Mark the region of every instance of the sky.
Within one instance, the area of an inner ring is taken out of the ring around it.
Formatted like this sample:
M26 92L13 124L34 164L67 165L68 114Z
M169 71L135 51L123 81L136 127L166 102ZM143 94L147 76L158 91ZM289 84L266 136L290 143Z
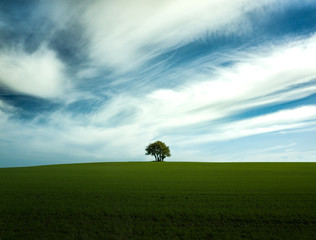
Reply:
M145 146L157 140L165 142L170 148L172 156L166 161L233 162L316 162L316 0L233 0L160 0L53 0L0 0L0 167L8 167L87 162L126 161L151 161L153 157L145 156Z

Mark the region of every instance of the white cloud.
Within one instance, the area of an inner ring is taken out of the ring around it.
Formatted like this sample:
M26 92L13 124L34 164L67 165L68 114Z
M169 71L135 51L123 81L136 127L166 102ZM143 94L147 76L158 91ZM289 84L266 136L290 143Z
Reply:
M86 34L90 40L89 50L91 59L95 60L96 64L104 65L112 68L119 72L133 69L138 67L149 59L168 50L184 45L198 38L203 38L208 34L218 33L225 34L243 34L243 32L251 30L251 24L247 19L245 13L253 10L257 10L268 6L276 8L278 1L272 0L255 1L245 0L227 1L229 0L201 0L197 3L193 0L184 1L176 0L169 1L141 0L133 1L124 0L120 1L95 1L86 6L86 10L81 15L80 21L85 27Z
M275 149L275 151L269 151L269 149L265 150L266 149L255 151L251 150L247 151L237 154L230 154L232 155L227 154L220 156L214 157L215 161L222 162L279 162L314 162L314 157L316 153L315 149L304 149L292 147L292 148L285 149L279 148L281 149Z
M209 123L208 127L205 127L205 131L201 133L195 133L183 135L183 134L178 135L172 134L170 135L169 139L174 142L180 143L185 145L195 143L195 144L211 142L218 142L241 138L261 134L265 134L275 132L281 132L285 130L297 130L304 131L304 129L316 126L316 104L311 106L305 106L287 110L282 110L274 113L262 115L255 117L242 120L218 124L212 127L212 123Z
M247 110L252 107L264 106L268 103L273 104L297 99L315 92L315 87L310 84L300 88L288 88L299 83L309 83L316 75L314 64L311 59L316 52L315 42L315 35L309 39L297 41L278 46L271 46L270 52L264 48L244 57L240 63L221 69L212 72L210 77L207 72L197 74L195 68L187 68L185 75L192 76L191 83L187 79L184 84L174 89L160 89L147 94L134 94L130 92L111 96L110 100L97 111L87 115L79 116L56 112L47 117L49 122L45 125L38 126L37 120L26 125L18 122L6 120L7 115L3 113L1 128L2 136L0 140L10 140L17 148L32 149L37 152L75 156L100 160L104 158L113 160L122 159L144 159L143 152L144 145L158 137L174 146L186 146L186 144L224 141L254 135L294 129L303 129L315 126L316 116L316 106L304 106L237 121L217 123L215 128L212 121L231 116L238 112ZM195 126L206 123L203 128L198 127L198 132L194 131ZM288 89L285 93L275 91ZM185 135L181 131L188 130Z
M61 97L64 93L64 92L70 85L65 73L66 70L64 64L59 60L54 52L46 47L43 46L35 52L30 54L20 50L10 50L0 53L0 84L14 91L39 97L48 98Z
M163 122L162 126L169 127L174 127L200 123L217 119L228 116L256 107L264 106L268 104L279 104L308 96L315 93L316 87L311 84L306 84L316 79L316 65L313 59L316 54L316 35L304 40L293 41L282 45L265 47L256 49L255 52L243 56L242 61L229 67L213 70L204 74L199 73L202 69L207 67L207 62L199 68L194 64L192 68L187 67L184 74L179 71L179 78L186 75L188 80L184 79L184 84L175 89L161 89L150 93L145 101L149 106L147 107L148 111L155 108L150 115L154 115L158 122ZM297 84L305 84L307 85L297 88Z
M259 134L309 127L315 125L316 117L316 106L303 106L240 121L236 120L225 124L216 124L216 128L212 127L212 121L218 120L224 117L229 117L241 111L246 111L254 107L263 106L267 104L277 104L298 99L315 93L315 88L312 84L299 88L289 88L300 83L308 83L316 77L316 68L310 58L316 53L315 36L309 39L297 41L278 46L271 46L269 53L265 48L255 50L257 51L244 58L243 62L221 70L216 71L211 79L206 75L199 74L199 79L193 79L192 83L186 83L175 89L160 89L144 95L134 95L127 93L116 95L98 111L89 118L87 128L72 129L72 142L84 136L79 144L105 142L113 147L112 149L117 149L123 145L126 152L133 152L133 142L147 142L164 133L168 135L165 137L179 145L188 142L200 142L221 141ZM194 131L196 125L206 123L210 126L202 129L205 133L213 132L209 135ZM181 129L193 129L186 135L181 134ZM180 129L180 134L174 133L175 128ZM195 72L191 69L192 77L196 77ZM285 92L277 92L283 90L289 90Z
M164 72L163 66L157 65L147 76L149 85L156 73L165 75L164 82L176 77L182 80L182 84L172 88L153 90L146 94L142 88L128 85L124 93L109 95L110 99L98 110L86 115L75 116L64 112L55 112L44 117L48 123L39 125L37 119L27 124L9 119L8 114L0 110L1 132L0 141L9 140L17 149L70 156L108 160L141 158L145 145L150 141L158 137L168 140L168 144L186 146L186 143L203 143L223 141L272 132L297 129L304 129L315 126L316 116L316 106L304 106L241 120L213 124L222 118L231 117L238 113L269 104L277 104L302 98L315 93L316 87L309 83L316 78L316 35L306 39L291 39L282 44L257 47L250 52L234 53L226 58L238 62L226 67L214 67L214 63L207 57L174 70ZM251 29L251 24L243 14L249 11L259 9L264 6L276 6L280 1L272 0L256 1L244 0L230 1L226 0L206 1L172 1L124 1L93 1L81 2L80 7L72 6L57 7L60 15L56 15L54 21L58 22L60 17L67 13L66 8L74 8L62 21L64 28L70 21L80 21L84 27L86 36L90 41L88 47L89 56L92 61L87 68L78 70L76 77L86 79L97 77L100 66L107 70L110 66L119 73L136 68L156 55L185 44L208 33L213 34L218 31L222 34L240 34ZM65 96L65 91L69 88L65 65L59 60L54 52L45 46L31 55L21 51L0 52L0 83L15 91L36 96L49 98ZM81 92L71 96L77 99L84 96ZM6 107L0 100L0 109ZM294 88L298 84L307 84L298 88Z
M316 121L316 105L312 106L304 106L289 110L282 110L278 112L248 119L232 123L226 126L221 129L221 133L216 136L212 136L213 140L223 140L237 138L254 135L255 134L267 133L289 129L301 128L312 125L315 125Z

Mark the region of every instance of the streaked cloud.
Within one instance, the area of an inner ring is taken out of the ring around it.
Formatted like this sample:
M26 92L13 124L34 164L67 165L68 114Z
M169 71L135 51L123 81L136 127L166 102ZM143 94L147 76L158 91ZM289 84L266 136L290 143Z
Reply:
M121 1L97 1L88 6L83 16L80 20L85 28L85 32L91 41L88 46L90 59L95 61L95 64L104 64L108 67L113 68L115 72L122 72L134 69L141 66L151 59L165 52L182 46L198 39L203 39L213 34L243 34L243 32L251 30L251 22L247 19L246 14L251 11L262 9L264 7L277 7L279 1L267 0L256 2L247 0L229 1L199 1L198 5L195 0L185 1L186 2L176 0L170 1L134 1L132 2L123 0Z
M69 1L42 3L24 3L22 12L18 6L3 2L7 10L0 18L0 136L1 166L9 166L12 160L17 165L38 164L62 162L140 160L146 159L143 155L144 147L148 142L161 139L171 146L174 160L219 161L260 161L310 161L315 146L312 142L304 143L303 139L309 139L316 126L316 39L315 18L312 12L316 5L309 1L267 0L256 2L248 0L226 1L141 1ZM253 144L253 149L248 149L248 144ZM291 136L290 143L285 136Z
M298 129L306 127L315 126L316 122L316 105L312 106L306 106L288 110L279 111L275 113L263 115L261 116L239 121L221 126L217 129L215 133L210 134L200 135L195 141L203 142L208 141L220 141L233 139L238 138L245 137L258 134L262 134L281 131L284 130Z

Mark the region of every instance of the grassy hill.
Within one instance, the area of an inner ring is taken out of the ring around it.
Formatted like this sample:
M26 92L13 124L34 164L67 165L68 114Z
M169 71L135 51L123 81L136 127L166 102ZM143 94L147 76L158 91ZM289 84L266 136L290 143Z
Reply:
M100 163L46 166L23 168L12 168L0 169L0 239L28 239L33 240L42 239L187 239L316 239L316 163L156 163Z

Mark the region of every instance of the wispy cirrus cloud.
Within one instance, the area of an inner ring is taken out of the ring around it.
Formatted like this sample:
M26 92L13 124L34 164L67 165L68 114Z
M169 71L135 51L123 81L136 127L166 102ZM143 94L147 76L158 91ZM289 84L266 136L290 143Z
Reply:
M143 1L81 1L58 1L43 3L25 3L23 9L7 4L7 12L3 14L0 40L5 43L0 45L0 141L1 159L8 159L36 164L42 161L51 163L63 158L67 161L144 160L143 149L148 142L159 138L167 142L173 149L173 159L177 160L220 161L249 161L253 156L253 161L263 161L261 149L271 149L275 146L290 146L291 151L284 151L280 148L273 153L266 151L266 155L275 162L277 158L297 161L302 155L306 161L311 157L312 142L305 145L300 139L308 139L308 131L315 132L316 70L315 62L316 44L313 11L316 5L308 1L268 0L257 2L248 0L228 1ZM249 144L255 142L257 146L253 151L247 150ZM283 134L294 136L289 144ZM25 18L25 23L16 20ZM11 164L7 160L2 166ZM211 153L214 158L205 156ZM229 146L232 141L236 147Z
M116 72L123 72L143 66L149 60L166 52L182 46L199 39L203 39L209 35L216 34L236 34L238 35L251 30L251 23L246 16L248 12L262 9L265 7L276 8L280 4L278 1L268 0L256 2L246 0L230 1L199 1L199 5L194 1L175 1L138 1L134 2L124 1L97 1L93 4L88 6L85 12L80 20L90 41L88 48L90 58L95 61L95 64L104 64L112 69Z
M193 141L201 142L214 141L222 141L240 138L258 134L264 134L274 132L279 132L283 130L302 129L309 127L315 126L316 122L316 104L311 106L305 106L292 109L288 110L282 110L277 112L243 120L238 121L220 126L211 134L202 134L197 137L199 138L191 138L188 142Z
M191 71L191 75L185 83L174 89L162 89L155 91L148 95L149 99L159 106L158 110L153 111L153 115L162 116L169 114L169 121L164 121L156 120L159 122L165 122L166 125L173 126L191 124L227 117L252 108L267 105L278 104L306 97L315 92L315 84L316 72L313 60L316 53L316 39L314 35L311 38L292 42L276 46L272 46L260 48L256 48L256 52L252 52L245 54L241 53L232 56L237 62L228 67L224 67L215 69L211 69L211 73L200 74L202 68L207 68L207 61L199 68L194 64L191 70L187 67L185 71Z
M223 141L287 130L295 130L315 126L316 122L316 109L315 105L294 106L271 113L261 113L253 117L229 120L232 117L240 112L247 111L255 107L270 104L278 104L299 99L315 92L315 86L307 84L297 88L292 86L312 81L316 74L313 65L308 56L312 56L316 48L315 48L314 36L302 42L302 40L271 48L270 52L257 50L256 54L252 53L240 62L224 69L219 69L209 81L207 78L197 79L190 84L188 80L176 90L158 90L140 95L136 95L125 93L114 97L92 114L75 116L63 113L55 112L48 119L48 125L38 126L36 120L23 131L16 131L15 138L34 138L29 143L33 147L38 146L45 151L59 152L63 154L71 149L80 149L80 155L100 159L106 155L112 159L122 159L122 153L118 150L123 148L126 156L136 158L142 150L142 145L134 146L135 141L145 143L159 136L176 145L185 145ZM35 131L37 138L31 137ZM287 91L277 93L282 89ZM61 146L67 146L67 151ZM22 127L15 126L14 130ZM58 141L58 145L53 143Z
M123 0L119 1L107 1L99 0L94 2L86 1L66 1L58 1L47 4L43 4L38 7L39 11L44 11L50 18L55 27L49 29L49 35L51 39L57 30L80 31L75 41L82 40L85 50L87 65L87 70L104 67L110 70L115 76L144 67L151 60L161 55L186 45L197 40L203 40L213 37L232 35L236 36L251 32L254 27L249 14L265 17L267 12L272 11L276 12L290 2L286 1L268 0L257 2L246 0L238 0L233 2L216 0L210 1L201 1L197 4L193 1L147 1L140 0L131 2Z

